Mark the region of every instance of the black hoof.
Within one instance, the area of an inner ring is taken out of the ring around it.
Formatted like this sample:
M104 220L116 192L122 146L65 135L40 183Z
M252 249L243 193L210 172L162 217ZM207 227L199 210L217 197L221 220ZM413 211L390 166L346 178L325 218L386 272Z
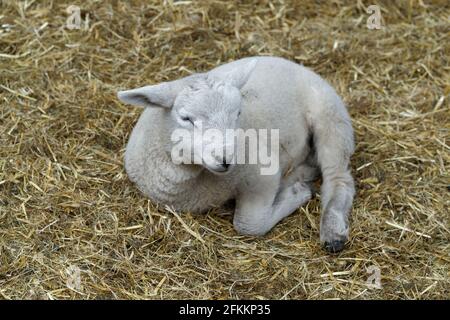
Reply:
M329 242L325 242L324 245L325 250L329 252L330 253L337 253L343 250L345 246L345 241L341 240L336 240Z

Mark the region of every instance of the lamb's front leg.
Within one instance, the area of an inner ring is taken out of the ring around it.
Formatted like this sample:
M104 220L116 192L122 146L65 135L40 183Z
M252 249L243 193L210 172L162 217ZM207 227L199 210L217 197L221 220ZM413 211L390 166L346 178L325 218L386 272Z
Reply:
M286 187L278 191L279 183L276 187L265 188L257 192L251 191L240 194L237 201L233 224L236 231L241 234L250 235L264 235L274 227L279 221L288 216L310 199L312 195L310 187L306 184L299 182L295 182L294 184Z

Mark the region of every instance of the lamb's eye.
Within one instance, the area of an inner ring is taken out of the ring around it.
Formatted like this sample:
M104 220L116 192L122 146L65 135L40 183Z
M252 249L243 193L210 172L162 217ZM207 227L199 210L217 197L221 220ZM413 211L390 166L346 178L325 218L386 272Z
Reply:
M241 111L238 112L238 118L241 114Z
M182 121L189 122L193 124L193 122L191 118L187 116L182 116L181 119Z

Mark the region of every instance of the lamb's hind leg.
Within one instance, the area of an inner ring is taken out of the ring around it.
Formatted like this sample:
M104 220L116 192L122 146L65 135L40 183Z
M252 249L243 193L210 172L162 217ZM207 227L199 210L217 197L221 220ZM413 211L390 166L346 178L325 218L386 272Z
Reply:
M349 214L351 209L354 193L354 184L349 167L350 156L352 155L354 146L353 137L353 132L349 118L335 113L334 118L329 118L325 116L314 124L314 142L317 153L317 161L322 172L322 181L321 193L322 211L320 229L320 241L329 252L337 252L343 249L349 235Z
M236 230L239 234L254 235L264 235L269 231L280 221L292 213L311 198L311 189L307 184L299 181L287 186L283 186L280 191L280 177L273 177L279 181L259 185L265 187L254 190L249 190L241 194L237 200L236 208L233 222Z

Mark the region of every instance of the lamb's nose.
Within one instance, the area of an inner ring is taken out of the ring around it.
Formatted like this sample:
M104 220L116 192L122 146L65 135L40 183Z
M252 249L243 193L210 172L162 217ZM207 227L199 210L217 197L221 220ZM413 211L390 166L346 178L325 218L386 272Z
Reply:
M228 169L228 168L230 165L230 163L227 163L227 161L226 157L223 157L222 166L223 167L226 169Z

